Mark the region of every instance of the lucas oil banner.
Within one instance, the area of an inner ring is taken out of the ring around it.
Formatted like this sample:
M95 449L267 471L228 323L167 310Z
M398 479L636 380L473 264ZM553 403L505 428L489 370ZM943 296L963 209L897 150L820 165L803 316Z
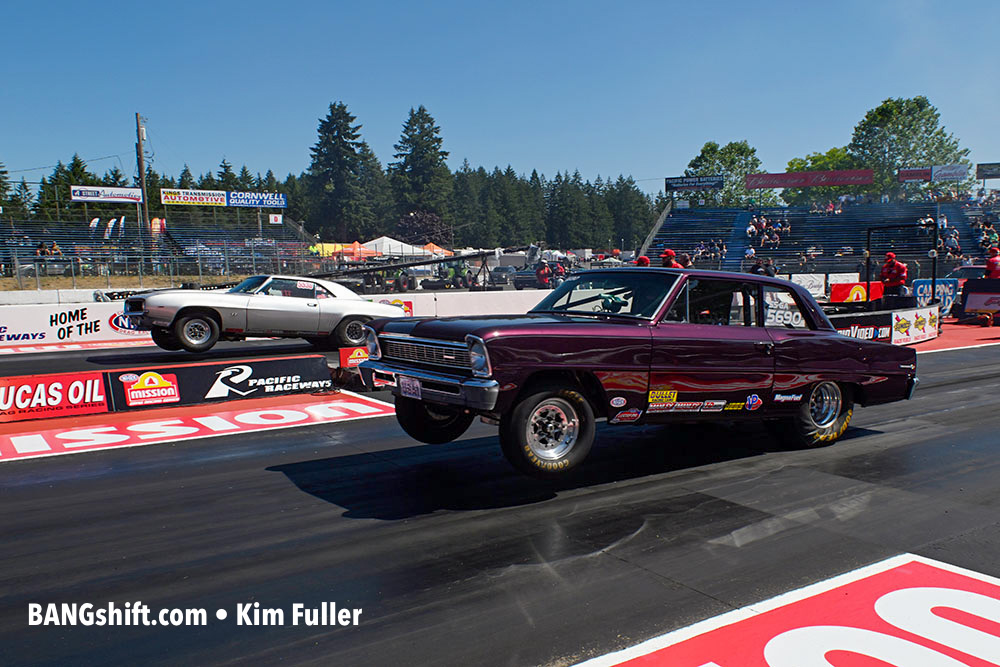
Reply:
M25 420L102 413L110 411L102 372L79 372L71 373L0 378L0 423Z

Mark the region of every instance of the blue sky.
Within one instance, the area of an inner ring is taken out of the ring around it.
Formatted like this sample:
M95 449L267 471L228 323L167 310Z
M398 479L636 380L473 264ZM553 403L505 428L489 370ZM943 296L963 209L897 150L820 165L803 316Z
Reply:
M223 157L256 172L272 168L279 177L306 170L318 122L331 101L344 101L363 126L362 134L385 165L410 108L423 103L439 123L451 166L511 166L520 173L580 170L585 179L631 174L647 192L661 189L661 177L679 175L705 141L750 140L768 171L782 171L790 158L848 143L854 125L885 98L925 95L940 109L943 124L972 150L972 161L1000 161L1000 135L995 126L1000 93L992 77L1000 3L899 1L835 2L499 2L307 2L95 3L9 3L3 11L0 110L0 159L15 178L37 179L52 170L26 171L80 154L85 159L120 156L90 163L98 174L117 164L130 177L134 172L134 113L145 115L154 169L176 177L186 161L196 174L215 169Z

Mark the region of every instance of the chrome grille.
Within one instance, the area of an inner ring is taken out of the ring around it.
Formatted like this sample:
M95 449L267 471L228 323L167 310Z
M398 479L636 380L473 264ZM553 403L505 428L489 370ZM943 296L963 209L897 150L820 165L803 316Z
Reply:
M389 359L408 361L416 363L467 369L471 367L468 349L464 347L458 347L446 344L437 344L426 342L415 342L384 338L381 343L383 357Z

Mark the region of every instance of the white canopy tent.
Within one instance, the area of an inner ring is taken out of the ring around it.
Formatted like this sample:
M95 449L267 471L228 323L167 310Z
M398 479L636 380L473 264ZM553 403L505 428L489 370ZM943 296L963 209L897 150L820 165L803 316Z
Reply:
M433 253L421 247L405 243L387 236L382 236L362 244L366 248L376 251L384 255L398 256L434 257Z

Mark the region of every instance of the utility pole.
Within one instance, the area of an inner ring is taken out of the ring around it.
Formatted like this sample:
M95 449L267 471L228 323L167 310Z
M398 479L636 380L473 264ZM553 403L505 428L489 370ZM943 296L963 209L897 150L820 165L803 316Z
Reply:
M136 149L137 161L142 199L142 218L139 222L140 239L142 239L142 230L148 227L148 199L146 189L146 182L144 160L143 143L145 136L145 128L142 126L140 114L136 111L136 130L137 136Z

